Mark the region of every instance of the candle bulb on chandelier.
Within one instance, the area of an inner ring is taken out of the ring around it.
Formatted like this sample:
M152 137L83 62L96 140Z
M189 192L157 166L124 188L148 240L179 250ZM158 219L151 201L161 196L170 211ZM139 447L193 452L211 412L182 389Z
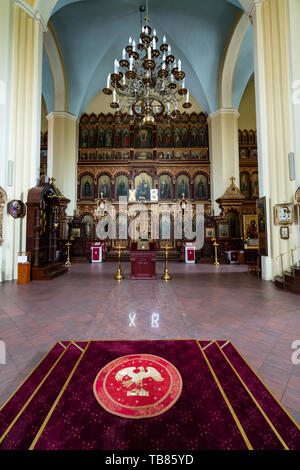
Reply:
M132 37L130 37L129 40L129 45L133 44L132 43Z
M156 36L156 29L154 29L153 34L153 36Z
M125 60L126 58L126 52L125 48L123 48L122 55L122 59Z
M135 40L133 40L132 46L134 53L136 49L136 44Z
M114 73L117 74L118 72L119 63L118 63L117 59L115 59L114 64Z
M179 58L178 63L178 71L181 71L181 61Z
M110 82L111 74L109 74L107 80L107 88L110 88Z
M153 49L156 49L156 40L157 39L153 38Z
M163 44L166 44L166 36L164 36L163 39Z
M149 46L148 49L148 60L151 60L151 46Z
M189 101L189 96L190 92L188 90L186 97L186 103L190 102Z
M131 56L129 60L129 66L130 64L129 70L132 71L133 67L133 57Z
M114 88L113 93L113 101L115 104L116 100L116 91Z
M168 49L168 55L171 55L171 47L169 44Z
M185 89L185 79L183 79L182 84L182 89Z

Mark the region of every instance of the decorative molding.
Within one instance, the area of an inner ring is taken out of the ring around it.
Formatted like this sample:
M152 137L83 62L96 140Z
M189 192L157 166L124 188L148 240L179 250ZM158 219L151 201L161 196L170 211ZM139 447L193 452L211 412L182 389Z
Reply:
M216 117L220 115L224 115L229 114L234 115L237 120L240 116L239 112L235 109L231 108L220 108L220 109L210 114L207 119L208 121L209 122Z
M15 5L20 8L29 16L34 19L35 22L39 23L43 31L43 32L47 32L47 25L44 19L40 13L39 13L24 0L15 0Z
M252 17L253 17L255 13L256 7L259 7L263 5L264 1L265 0L253 0L253 1L248 7L246 11L252 23Z
M54 111L47 115L46 118L48 121L52 119L57 117L60 118L66 118L74 121L78 121L79 123L78 117L70 113L63 111Z

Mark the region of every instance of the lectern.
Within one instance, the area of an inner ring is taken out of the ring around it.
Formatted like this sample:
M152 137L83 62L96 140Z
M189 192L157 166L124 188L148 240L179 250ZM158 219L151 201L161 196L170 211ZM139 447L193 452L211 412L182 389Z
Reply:
M156 280L156 246L154 242L147 242L140 241L138 242L133 242L131 246L130 254L131 268L131 274L130 279L135 280Z

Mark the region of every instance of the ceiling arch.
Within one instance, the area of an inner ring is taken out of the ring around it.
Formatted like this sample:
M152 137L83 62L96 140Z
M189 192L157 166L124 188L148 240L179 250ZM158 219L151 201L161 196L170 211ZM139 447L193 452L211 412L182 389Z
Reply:
M68 79L69 107L67 111L77 116L84 112L90 101L105 85L107 76L112 70L114 57L120 58L122 48L128 41L128 36L133 35L137 40L139 33L139 14L138 7L142 0L111 0L105 3L105 14L103 1L99 0L49 0L54 9L51 20L62 54ZM187 86L202 108L209 114L219 108L218 88L220 67L226 44L236 17L241 14L240 1L234 0L188 0L183 4L182 0L150 0L150 16L160 38L165 34L177 58L181 58L183 67L187 74ZM234 94L237 98L243 86L247 84L249 77L249 70L239 70L239 74L234 76L234 85L239 91ZM51 90L44 90L51 82L49 77L43 84L43 93L45 97L51 95ZM236 48L234 55L236 63L241 65L247 62L247 58L240 61L236 60L240 50ZM243 42L245 55L250 51ZM45 67L49 72L49 65L44 59ZM55 110L52 104L49 111ZM248 36L246 41L253 41ZM232 76L228 82L232 83ZM43 77L47 74L44 70Z
M251 27L249 18L247 14L243 13L238 18L238 20L233 30L224 53L224 57L220 68L219 83L219 108L233 108L233 84L235 75L236 65L241 51L241 47L247 32Z

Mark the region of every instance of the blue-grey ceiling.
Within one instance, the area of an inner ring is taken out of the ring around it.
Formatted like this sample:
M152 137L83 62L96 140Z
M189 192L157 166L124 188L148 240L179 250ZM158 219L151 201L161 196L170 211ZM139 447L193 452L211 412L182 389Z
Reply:
M105 85L107 76L112 70L115 57L120 58L122 49L128 42L129 35L138 40L140 28L139 5L146 3L142 0L60 0L53 13L51 21L61 48L66 69L68 84L69 112L79 116L86 108L91 100ZM166 0L150 0L151 25L156 28L160 41L165 34L177 58L181 58L187 77L186 83L194 96L206 112L210 113L218 109L218 77L220 64L226 42L234 21L241 7L238 0ZM237 108L243 92L253 71L251 26L242 46L236 69L234 81L234 103ZM43 92L49 113L53 108L53 86L48 62L45 57L43 75Z

